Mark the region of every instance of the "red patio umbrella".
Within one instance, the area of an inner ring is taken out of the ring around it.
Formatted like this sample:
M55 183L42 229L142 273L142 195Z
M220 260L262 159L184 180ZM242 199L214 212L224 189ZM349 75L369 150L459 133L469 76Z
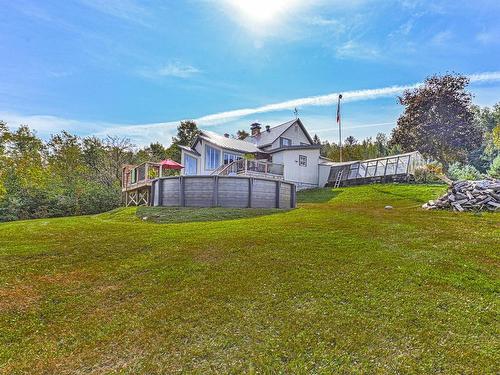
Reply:
M170 159L168 159L160 162L161 166L165 168L166 169L180 170L180 169L184 168L184 166Z

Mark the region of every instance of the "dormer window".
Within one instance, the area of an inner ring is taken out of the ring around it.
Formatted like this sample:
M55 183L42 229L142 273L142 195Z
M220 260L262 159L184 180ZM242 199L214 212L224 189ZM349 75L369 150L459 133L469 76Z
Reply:
M286 138L282 137L280 137L280 147L284 147L291 146L292 144L292 143L291 139Z

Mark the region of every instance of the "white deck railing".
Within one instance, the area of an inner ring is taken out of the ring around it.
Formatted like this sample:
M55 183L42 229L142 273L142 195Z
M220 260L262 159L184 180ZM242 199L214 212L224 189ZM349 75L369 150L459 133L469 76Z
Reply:
M273 163L265 161L257 160L240 159L226 165L222 166L215 170L212 174L223 176L238 175L242 174L245 175L255 175L266 176L274 178L283 178L284 172L284 165L280 164Z

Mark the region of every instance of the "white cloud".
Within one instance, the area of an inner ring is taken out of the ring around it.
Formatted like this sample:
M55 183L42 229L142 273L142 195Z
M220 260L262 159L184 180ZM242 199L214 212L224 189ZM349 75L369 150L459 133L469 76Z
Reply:
M49 136L63 130L80 134L90 134L112 126L116 126L116 124L101 122L94 122L74 120L55 116L45 115L21 115L10 112L0 112L0 120L4 121L11 126L27 125L32 129L38 132L43 137Z
M344 27L344 26L339 20L331 18L326 18L319 16L314 16L308 20L308 23L315 26L339 27L345 28Z
M149 144L152 140L168 144L175 133L179 120L160 123L131 125L125 124L116 124L101 122L80 121L51 116L24 116L16 114L0 112L0 118L13 126L27 124L32 128L40 132L43 137L64 129L82 135L88 135L92 134L100 136L115 135L128 137L135 143L139 145ZM266 105L258 107L240 109L212 114L193 119L201 127L221 126L225 123L253 115L283 111L287 110L291 111L295 108L331 106L337 103L339 93L330 93L330 94L300 98ZM422 83L417 83L408 85L392 86L382 88L346 91L342 93L344 102L352 102L370 100L398 95L406 90L418 87ZM469 75L471 83L500 82L500 71L497 72L486 72ZM352 129L364 127L387 126L387 123L379 123L375 124L353 124Z
M495 30L493 31L486 31L476 34L476 40L485 45L493 44L497 44L500 43L500 30Z
M336 48L336 57L343 59L360 59L371 60L376 59L381 57L381 53L375 46L363 43L353 40L349 40Z
M189 78L197 74L201 73L201 70L193 66L188 64L184 64L179 61L174 61L165 65L158 69L144 69L140 71L140 74L146 77L150 78L167 77L184 78Z
M201 124L213 124L218 122L222 122L255 114L272 112L284 110L292 110L297 107L297 108L309 106L326 106L335 104L337 102L339 93L332 93L324 95L307 97L276 103L254 108L241 109L214 114L201 117L195 120ZM397 95L401 93L405 90L417 87L420 84L413 84L415 85L396 86L374 89L359 90L347 91L342 93L344 102L349 102L374 99L382 97L387 97Z
M438 47L444 46L451 42L453 38L453 34L451 31L447 30L445 31L441 31L434 35L431 39L431 43L436 46L440 46Z
M485 72L476 74L472 74L468 76L471 82L488 82L499 81L500 79L500 71L496 71L498 72Z

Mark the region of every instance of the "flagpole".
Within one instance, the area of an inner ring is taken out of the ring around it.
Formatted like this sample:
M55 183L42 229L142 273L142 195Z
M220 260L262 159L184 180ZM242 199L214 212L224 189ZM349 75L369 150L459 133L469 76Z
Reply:
M343 160L342 153L342 138L341 121L340 102L342 98L342 94L339 94L338 101L337 116L337 120L339 127L339 148L340 162L344 161Z

